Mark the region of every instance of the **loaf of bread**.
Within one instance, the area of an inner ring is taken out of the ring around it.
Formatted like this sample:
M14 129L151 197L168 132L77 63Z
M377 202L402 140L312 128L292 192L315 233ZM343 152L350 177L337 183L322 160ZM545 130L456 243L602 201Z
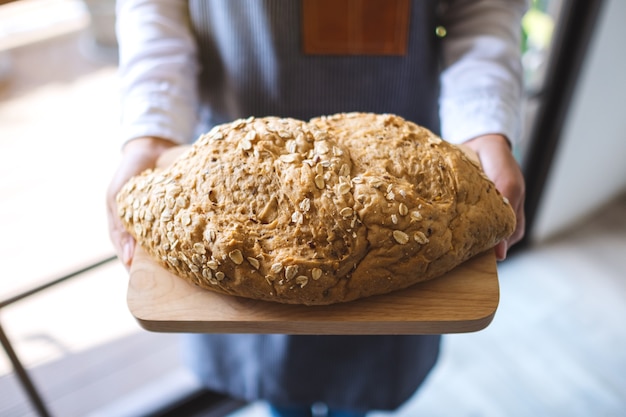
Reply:
M214 127L165 169L148 171L130 180L118 195L119 216L136 241L163 267L191 283L205 289L248 298L295 304L324 305L395 291L441 275L512 234L516 221L512 208L478 166L461 149L446 142L424 128L393 115L350 113L315 118L308 122L286 118L250 118Z

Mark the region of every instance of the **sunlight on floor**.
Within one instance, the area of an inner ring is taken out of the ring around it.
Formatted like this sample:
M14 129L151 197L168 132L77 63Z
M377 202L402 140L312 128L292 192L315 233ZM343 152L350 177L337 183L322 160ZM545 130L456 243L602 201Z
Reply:
M0 18L5 33L0 44L11 63L0 89L0 194L3 202L0 208L0 222L3 238L0 242L2 277L0 288L0 298L4 298L113 254L108 238L104 202L105 190L116 163L118 154L117 133L118 102L114 63L95 61L84 53L87 18L75 1L24 2L20 5L2 6ZM116 263L4 309L2 317L6 330L22 360L30 367L54 359L67 352L88 348L139 329L125 307L126 272ZM11 370L4 355L0 355L0 377ZM19 10L34 17L26 24ZM10 30L14 36L5 35Z

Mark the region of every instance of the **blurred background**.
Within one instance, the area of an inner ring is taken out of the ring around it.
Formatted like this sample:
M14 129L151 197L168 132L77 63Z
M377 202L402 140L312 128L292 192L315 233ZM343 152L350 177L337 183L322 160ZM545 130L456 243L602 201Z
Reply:
M202 390L181 364L176 335L142 331L126 307L127 272L114 257L107 233L104 196L119 155L114 0L0 0L0 336L4 350L0 355L0 417L43 416L266 416L265 404L241 404ZM501 301L495 320L486 330L472 334L445 336L441 360L424 388L398 413L372 413L378 416L626 416L626 116L626 3L622 0L535 0L524 21L524 64L526 72L525 135L515 152L527 178L529 227L525 241L499 266Z

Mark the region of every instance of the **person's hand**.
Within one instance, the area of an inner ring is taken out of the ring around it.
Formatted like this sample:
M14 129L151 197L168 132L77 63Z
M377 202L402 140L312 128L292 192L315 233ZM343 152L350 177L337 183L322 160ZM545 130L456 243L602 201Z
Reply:
M120 163L108 188L106 197L109 228L109 234L117 255L127 269L130 267L134 254L135 242L131 235L126 231L118 215L116 196L125 183L132 177L150 168L155 168L158 158L168 149L176 145L175 143L164 139L149 137L143 137L134 139L125 144Z
M463 144L477 153L485 174L494 182L496 187L509 201L516 215L517 222L515 231L508 239L501 242L495 247L497 260L502 260L506 258L507 250L524 236L525 228L524 202L525 196L525 183L523 175L519 166L513 155L508 141L503 135L491 134L473 138Z

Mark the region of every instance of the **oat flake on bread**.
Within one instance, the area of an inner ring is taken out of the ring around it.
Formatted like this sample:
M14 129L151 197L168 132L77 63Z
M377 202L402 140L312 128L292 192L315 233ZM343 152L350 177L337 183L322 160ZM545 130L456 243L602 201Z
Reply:
M238 296L292 304L325 305L393 291L440 276L471 257L490 248L513 233L516 219L512 208L478 166L457 147L446 142L424 128L391 114L348 113L316 118L308 122L287 118L247 118L214 127L166 169L147 171L129 181L118 195L119 216L138 243L167 270L204 289Z

